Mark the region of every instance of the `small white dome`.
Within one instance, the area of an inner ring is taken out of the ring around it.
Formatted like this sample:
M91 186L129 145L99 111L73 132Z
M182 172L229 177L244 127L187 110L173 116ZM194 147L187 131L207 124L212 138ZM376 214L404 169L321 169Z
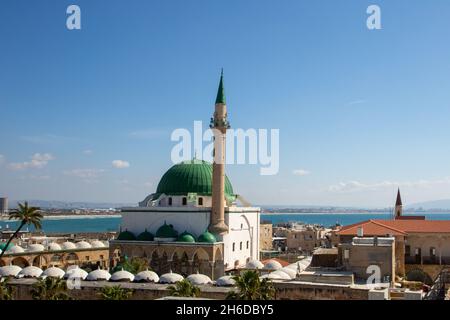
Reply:
M31 278L35 278L40 277L43 272L41 269L35 266L29 266L22 269L17 276L18 277Z
M50 267L43 271L42 275L40 276L44 276L54 278L60 278L60 279L64 277L65 273L63 270L57 267Z
M296 270L285 267L283 268L278 270L278 271L286 273L291 279L295 279L297 275L297 274Z
M234 281L233 276L223 276L216 280L216 286L225 287L230 286L234 286L235 284L235 279Z
M207 275L196 273L198 274L192 274L190 275L186 278L191 284L196 285L203 285L212 283L212 280Z
M14 254L20 253L24 253L25 251L21 246L15 245L12 247L8 250L7 249L7 253Z
M98 240L95 240L91 242L91 246L94 248L104 248L106 247L104 243L103 242Z
M171 272L162 275L159 280L159 283L165 283L172 284L183 280L184 279L183 276L180 275L176 273Z
M110 273L105 270L99 269L98 269L89 273L86 278L87 281L108 281L111 277Z
M57 243L55 242L53 242L49 244L48 249L50 251L57 251L62 250L61 246Z
M260 279L269 278L267 279L274 280L280 280L283 278L280 275L272 273L268 274L266 274L260 277Z
M269 279L271 275L275 275L279 276L279 279L286 280L290 280L292 279L290 275L280 270L276 270L278 271L271 272L269 275Z
M74 279L78 279L85 280L88 275L88 273L84 270L75 265L75 267L71 266L73 268L68 268L64 276L64 278L65 278L69 280Z
M134 279L135 282L152 282L156 283L159 282L159 277L156 273L152 271L146 270L147 271L142 271L137 274Z
M246 265L246 269L262 269L264 266L260 261L256 260L253 260L249 261Z
M10 266L6 266L0 267L0 277L15 277L21 272L22 268L18 266L14 265L8 265Z
M277 270L282 268L282 266L278 261L274 260L269 260L264 266L263 270Z
M75 249L77 248L75 244L71 242L65 241L67 242L64 242L61 246L62 249L65 250L70 250Z
M41 252L45 250L45 247L43 245L39 244L31 244L31 246L30 244L26 250L28 252Z
M76 247L80 249L85 249L92 248L91 244L87 243L89 242L83 241L79 241L81 242L76 243Z
M127 281L131 282L134 281L135 276L131 273L127 271L122 269L121 271L116 271L118 272L113 273L109 280L111 281L118 282L123 281Z

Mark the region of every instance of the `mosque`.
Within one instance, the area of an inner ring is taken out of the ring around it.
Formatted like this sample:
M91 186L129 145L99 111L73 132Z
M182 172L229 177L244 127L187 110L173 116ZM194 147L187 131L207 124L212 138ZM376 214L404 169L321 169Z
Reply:
M228 120L222 72L215 104L215 110L210 126L214 132L214 159L212 164L202 160L195 159L179 163L171 167L162 177L155 192L146 197L137 207L122 208L122 220L121 231L116 240L110 241L110 261L112 268L125 258L137 257L146 259L155 272L162 274L172 271L183 275L187 275L199 272L215 279L223 276L225 272L244 267L248 262L259 259L260 215L260 208L250 206L238 195L234 192L231 182L225 174L225 146L226 132L230 125ZM243 204L238 206L238 200Z

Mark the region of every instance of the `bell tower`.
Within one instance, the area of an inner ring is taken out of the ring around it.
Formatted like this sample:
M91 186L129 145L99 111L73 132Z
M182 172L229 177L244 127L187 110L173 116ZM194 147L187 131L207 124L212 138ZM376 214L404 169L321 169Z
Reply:
M395 219L399 219L402 215L402 202L399 188L398 190L397 196L396 200L395 209Z
M214 146L212 188L212 204L209 231L216 234L224 234L228 232L228 227L225 223L225 174L226 132L230 127L227 117L227 110L226 103L223 80L223 69L222 69L217 96L215 103L215 111L213 117L211 120L210 127L213 131L214 141Z

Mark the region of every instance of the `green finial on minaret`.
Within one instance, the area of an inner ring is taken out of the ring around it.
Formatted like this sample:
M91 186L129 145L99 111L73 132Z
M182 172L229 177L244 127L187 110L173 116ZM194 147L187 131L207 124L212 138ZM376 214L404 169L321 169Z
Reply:
M225 93L224 94L223 76L223 68L222 68L220 80L218 91L215 103L217 104L221 103L222 104L226 104Z

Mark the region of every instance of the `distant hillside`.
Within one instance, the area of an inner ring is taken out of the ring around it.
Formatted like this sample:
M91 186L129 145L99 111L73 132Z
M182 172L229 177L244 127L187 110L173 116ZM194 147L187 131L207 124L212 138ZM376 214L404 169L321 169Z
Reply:
M30 205L33 206L39 207L43 209L102 209L117 208L129 206L135 206L138 204L132 203L105 203L83 202L73 202L57 201L35 200L27 200ZM9 205L10 208L16 208L18 202L23 202L26 200L10 200Z
M446 210L450 210L450 199L444 199L442 200L428 201L426 202L416 203L405 206L405 207L409 209L409 208L429 210L436 209Z

